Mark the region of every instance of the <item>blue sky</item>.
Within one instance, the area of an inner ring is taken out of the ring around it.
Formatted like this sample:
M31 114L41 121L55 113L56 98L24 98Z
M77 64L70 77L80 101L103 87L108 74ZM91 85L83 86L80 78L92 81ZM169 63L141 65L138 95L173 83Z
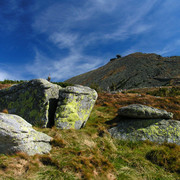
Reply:
M27 80L37 78L47 78L50 73L53 81L63 81L74 76L97 68L105 64L112 58L119 54L123 56L134 52L155 53L165 56L180 55L180 0L77 0L0 0L0 80L8 79L19 80Z

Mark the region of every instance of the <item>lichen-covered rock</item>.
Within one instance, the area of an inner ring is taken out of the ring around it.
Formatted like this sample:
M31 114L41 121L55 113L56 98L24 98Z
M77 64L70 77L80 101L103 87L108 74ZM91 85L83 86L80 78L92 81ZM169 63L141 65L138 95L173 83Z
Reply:
M130 140L134 141L149 140L153 142L161 143L165 142L174 143L180 145L180 121L172 120L161 120L156 119L144 120L140 119L138 120L123 120L119 122L118 126L109 129L110 134L115 138L123 140Z
M69 128L75 129L79 129L83 127L86 123L93 108L96 100L97 99L97 95L96 91L88 87L80 86L81 85L77 85L75 86L69 86L63 89L60 89L58 106L56 110L55 119L55 123L56 127L58 127L62 129L71 129Z
M51 139L52 138L43 133L35 131L32 127L32 125L27 122L22 118L20 116L9 114L0 113L0 153L3 154L11 154L17 152L24 152L30 155L47 153L51 150L51 146L49 143Z
M15 114L20 116L30 123L37 126L43 127L47 127L49 123L53 122L53 116L59 96L59 89L61 89L61 87L57 85L51 83L44 79L35 79L28 82L25 82L21 84L15 85L7 89L0 90L0 111L4 110L2 109L7 109L9 113Z
M21 84L12 86L11 88L0 90L0 113L3 109L7 109L9 113L15 114L20 116L26 120L33 125L41 127L49 127L56 126L63 129L67 129L71 128L75 129L79 129L83 127L88 119L91 111L94 105L97 98L97 92L88 87L80 86L69 86L65 88L51 83L44 79L36 79Z
M126 106L119 109L118 114L120 116L128 117L132 118L136 118L151 119L172 119L173 117L173 113L165 111L166 110L162 110L155 108L139 104L131 104L133 105Z

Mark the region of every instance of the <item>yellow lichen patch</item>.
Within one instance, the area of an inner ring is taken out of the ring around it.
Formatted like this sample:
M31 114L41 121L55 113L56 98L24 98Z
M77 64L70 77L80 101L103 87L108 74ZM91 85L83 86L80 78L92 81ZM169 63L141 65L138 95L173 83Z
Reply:
M57 108L55 118L56 116L55 123L58 126L63 123L67 123L65 124L63 124L61 128L71 128L75 129L76 128L75 125L76 122L79 121L78 123L86 122L89 117L89 116L94 104L92 103L90 106L92 107L87 107L89 108L82 106L84 105L83 103L85 96L86 95L81 95L73 94L74 93L70 94L69 93L68 97L64 98L64 99L61 106ZM84 102L85 104L86 106L86 102ZM89 96L88 98L90 98Z

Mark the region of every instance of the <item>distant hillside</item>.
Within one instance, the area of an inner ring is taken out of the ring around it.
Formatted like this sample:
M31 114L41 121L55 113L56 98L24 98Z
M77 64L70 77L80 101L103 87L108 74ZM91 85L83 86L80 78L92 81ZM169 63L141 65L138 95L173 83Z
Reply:
M149 54L139 53L134 53L124 57L120 57L111 59L107 64L95 70L79 75L65 81L65 82L90 86L96 85L101 87L102 89L107 90L109 86L110 90L126 89L146 87L151 87L180 84L180 56L164 57L153 53Z

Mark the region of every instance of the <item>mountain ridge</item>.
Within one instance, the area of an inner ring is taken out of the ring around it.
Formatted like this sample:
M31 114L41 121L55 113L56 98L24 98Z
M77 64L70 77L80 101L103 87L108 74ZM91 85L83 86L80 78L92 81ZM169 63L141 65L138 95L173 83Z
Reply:
M79 84L87 86L91 86L93 84L97 85L104 90L111 89L111 90L128 89L147 87L155 87L169 85L175 85L180 83L180 56L163 57L154 53L142 53L138 52L136 53L130 54L124 57L113 58L106 64L96 69L79 75L71 78L65 81L66 82L75 84Z

